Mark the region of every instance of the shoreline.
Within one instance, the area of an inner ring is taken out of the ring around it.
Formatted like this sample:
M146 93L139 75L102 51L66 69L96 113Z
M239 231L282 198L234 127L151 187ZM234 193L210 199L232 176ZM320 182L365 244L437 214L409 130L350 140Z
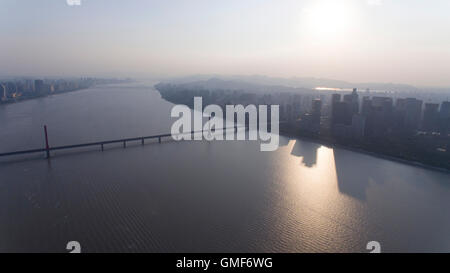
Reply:
M17 103L19 103L31 100L44 98L49 97L54 95L58 95L68 93L75 92L92 88L94 88L97 86L112 84L121 84L125 83L134 82L131 80L127 82L105 82L95 83L91 85L69 90L51 93L39 96L27 97L19 97L19 99L13 99L5 101L0 101L0 106L5 105L9 105Z
M402 163L406 165L418 167L439 172L444 173L450 174L450 169L445 167L440 167L426 163L418 161L411 160L404 158L402 158L392 155L385 154L381 152L376 152L372 151L362 148L358 147L354 147L347 145L334 142L330 140L319 137L308 136L296 134L291 133L280 130L279 135L301 139L321 144L330 147L334 147L344 149L355 152L379 158L388 160L399 163ZM162 96L161 91L156 88L155 89L161 94L161 98L173 104L177 104L177 102L172 101L168 100Z
M378 158L389 160L395 162L400 163L411 166L423 168L429 170L437 171L443 173L450 174L450 169L435 166L417 161L414 161L380 153L369 151L362 148L358 148L345 145L337 143L333 143L329 141L323 139L304 136L291 134L282 132L279 134L286 137L291 137L320 144L321 144L330 148L338 148L347 150L371 156Z
M297 134L280 130L279 135L290 138L298 139L312 142L320 144L326 146L330 148L338 148L359 153L378 158L388 160L394 162L401 163L407 165L435 171L443 173L450 174L450 169L444 167L440 167L428 164L423 162L410 160L403 158L378 152L371 151L360 147L354 147L347 145L338 143L334 141L320 137L309 136ZM7 103L2 102L0 106L4 105L8 105L22 102L34 99L44 98L49 96L56 95L73 92L84 90L97 86L98 85L92 85L92 86L80 88L68 91L55 93L42 96L23 99L16 101L7 102ZM162 99L171 103L176 103L163 98Z
M28 97L22 97L19 99L17 99L5 101L0 102L0 106L3 105L9 105L19 103L36 99L39 99L49 97L55 95L63 94L73 92L79 91L83 90L88 89L95 86L95 85L92 86L84 87L76 89L65 91L48 94L42 96Z

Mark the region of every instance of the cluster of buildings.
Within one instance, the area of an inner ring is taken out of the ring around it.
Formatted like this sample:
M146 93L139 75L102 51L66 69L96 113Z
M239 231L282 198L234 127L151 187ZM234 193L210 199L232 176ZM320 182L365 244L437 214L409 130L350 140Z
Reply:
M367 91L362 99L355 88L351 93L331 93L324 99L312 99L308 110L298 114L295 106L298 102L289 102L283 106L284 112L280 114L281 120L287 124L280 124L280 130L289 133L312 137L375 152L398 157L409 160L423 162L431 165L449 168L448 161L450 154L450 101L445 101L438 103L425 102L416 98L392 97L375 95L369 97Z
M185 104L192 107L193 96L202 96L204 104L217 104L221 106L241 104L245 106L250 104L259 105L279 105L280 132L292 135L299 135L313 138L332 143L338 143L343 145L413 161L423 162L430 165L449 168L448 159L450 155L450 102L444 100L444 94L429 94L417 93L415 98L409 94L367 90L360 95L357 89L350 91L342 91L282 92L249 92L242 90L211 90L199 88L165 84L156 86L164 99L179 104ZM434 101L444 101L439 103L424 102L432 96Z
M351 138L374 137L374 138L385 137L392 135L401 136L415 135L418 132L442 135L447 135L450 131L450 102L447 101L440 104L434 103L424 103L423 101L413 98L397 98L394 103L393 97L375 96L365 96L360 100L356 88L352 93L344 95L341 99L341 94L332 94L331 103L330 130L333 135L339 137Z
M48 79L44 80L40 79L22 79L0 82L0 93L2 102L16 101L17 100L30 98L44 96L54 93L67 92L89 87L94 83L94 79L88 78L82 78L80 79L75 79L71 80L63 79L58 79L52 80Z
M90 78L55 79L36 79L22 78L24 79L19 79L0 81L0 102L6 103L29 98L40 97L52 94L72 91L87 88L95 84L108 83L116 83L123 82L123 80L110 80Z
M211 90L196 88L190 88L174 85L159 85L157 87L165 99L191 106L193 96L202 96L204 104L217 104L223 107L228 104L280 105L279 120L286 124L285 129L293 133L305 133L327 135L344 139L380 138L394 136L398 138L412 136L420 133L425 134L447 136L450 132L450 101L445 101L440 104L427 102L414 98L404 98L400 96L396 98L385 93L372 93L366 89L362 98L355 87L352 92L329 93L316 91L310 93L276 92L269 93L265 92L251 92L232 90Z
M386 96L360 96L356 88L353 92L346 94L333 93L328 97L322 94L319 99L315 98L309 100L309 104L305 104L305 100L310 98L307 96L291 95L288 100L280 101L280 120L287 122L292 131L299 131L305 133L320 134L328 134L338 138L358 139L365 138L379 138L391 136L406 137L421 134L425 134L441 136L447 136L450 132L450 101L445 101L440 104L424 102L415 98L394 98Z
M330 135L336 138L360 139L365 138L380 138L389 136L406 137L420 133L440 135L447 135L450 131L449 124L450 112L450 102L445 101L440 104L427 102L414 98L403 98L398 93L396 98L386 93L372 93L367 89L361 97L356 88L351 92L339 92L339 93L316 91L310 93L280 92L250 92L224 89L210 90L204 88L188 87L182 85L158 84L157 88L165 99L190 106L193 96L202 96L204 104L217 104L223 106L230 104L280 105L280 120L286 124L285 129L293 133L297 132L315 134Z

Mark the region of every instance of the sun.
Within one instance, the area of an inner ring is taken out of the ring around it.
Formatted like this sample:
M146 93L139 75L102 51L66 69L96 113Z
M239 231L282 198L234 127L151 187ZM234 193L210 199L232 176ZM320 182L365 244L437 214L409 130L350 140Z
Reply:
M316 1L315 3L303 10L301 18L301 27L312 37L319 39L328 39L345 38L348 33L353 26L354 22L353 13L351 7L346 2L348 1Z

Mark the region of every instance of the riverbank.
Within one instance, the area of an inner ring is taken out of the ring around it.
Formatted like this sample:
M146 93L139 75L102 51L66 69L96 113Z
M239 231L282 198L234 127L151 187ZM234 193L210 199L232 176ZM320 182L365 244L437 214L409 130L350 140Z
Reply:
M82 87L71 90L64 91L51 93L47 94L32 96L21 97L5 100L7 101L0 101L0 105L4 105L18 103L29 100L43 98L48 97L54 95L62 94L72 92L83 90L93 87L94 86L85 86L87 87Z
M280 134L287 137L297 138L303 140L321 144L330 148L338 148L347 150L368 155L375 157L384 159L408 165L422 168L441 172L445 173L450 174L450 169L435 166L421 162L410 160L372 151L365 149L341 144L327 139L321 138L317 138L294 134L280 131Z
M44 98L49 96L61 94L83 90L91 88L97 86L101 85L114 84L129 83L134 81L131 79L97 79L89 78L72 81L64 81L63 87L55 88L53 84L57 85L62 83L57 82L60 80L55 80L51 83L42 84L48 88L38 91L36 89L30 88L24 90L18 91L11 92L7 92L8 96L13 96L5 99L0 100L0 105L3 105L17 103L34 99ZM52 88L49 87L51 84Z
M404 143L393 145L389 145L390 141L381 142L378 140L373 140L373 142L361 141L355 143L350 139L344 140L335 138L330 134L320 135L322 134L309 135L301 134L295 126L288 125L288 127L280 127L280 134L287 136L306 139L329 146L347 149L353 151L401 163L442 172L450 173L450 166L445 159L448 158L447 154L438 155L430 154L426 149L408 149L408 143ZM160 93L163 99L169 102L177 104L184 104L183 101L178 101L178 99L168 99L164 97L160 90L156 88Z

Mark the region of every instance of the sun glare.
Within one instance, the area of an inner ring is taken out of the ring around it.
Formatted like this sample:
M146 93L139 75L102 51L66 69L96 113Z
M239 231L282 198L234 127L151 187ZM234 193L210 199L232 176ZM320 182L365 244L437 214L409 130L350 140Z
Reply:
M309 7L303 10L301 23L301 27L309 33L312 37L320 39L326 39L345 38L345 37L354 23L353 14L350 6L344 1L318 1Z

